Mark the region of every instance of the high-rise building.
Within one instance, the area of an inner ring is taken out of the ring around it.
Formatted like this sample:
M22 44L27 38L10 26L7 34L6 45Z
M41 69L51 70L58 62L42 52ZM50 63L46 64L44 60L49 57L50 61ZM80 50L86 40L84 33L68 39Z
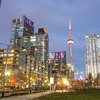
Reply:
M85 37L86 39L86 52L85 56L86 64L86 78L89 79L94 79L92 80L97 79L99 79L100 81L100 36L95 34L90 34L92 35L89 35Z
M34 22L33 22L30 20L25 16L23 16L23 17L18 19L14 19L12 22L12 26L10 40L10 46L11 48L15 48L16 46L17 39L22 36L32 36L34 33Z
M68 64L67 65L67 76L70 82L74 80L74 65Z
M67 73L67 69L66 58L66 52L64 51L60 52L53 52L49 53L49 60L48 58L49 64L49 78L52 77L54 77L54 82L56 85L58 81L59 82L61 79L62 81L62 78L66 77Z
M34 22L30 21L26 16L22 16L24 17L19 19L14 19L12 22L12 27L10 41L10 47L5 50L0 50L0 68L2 68L2 72L0 72L0 77L3 76L4 76L4 71L6 67L5 67L7 64L7 69L11 70L11 76L9 77L7 78L14 77L14 82L15 80L17 85L16 87L22 84L23 84L28 88L31 84L31 88L34 84L36 88L41 88L45 87L46 83L49 82L48 77L48 43L49 39L48 34L44 28L39 28L37 33L34 36ZM9 79L6 80L10 82L8 82L5 83L9 85L12 86L13 83L13 78ZM13 72L17 72L15 73L13 75ZM9 81L10 79L11 80L12 83ZM2 80L1 82L1 87L2 85ZM19 75L18 77L16 76ZM18 79L19 81L16 80ZM20 71L20 75L19 73Z
M37 81L40 86L41 86L42 82L40 81L47 80L48 80L48 43L49 41L48 34L44 28L41 28L42 31L43 30L41 34L41 31L40 32L38 28L38 34L31 36L23 36L19 38L18 39L17 44L17 48L23 51L28 53L28 54L33 56L35 61L35 63L34 67L36 67L40 73L38 73L38 76ZM38 82L38 78L42 80L40 80Z

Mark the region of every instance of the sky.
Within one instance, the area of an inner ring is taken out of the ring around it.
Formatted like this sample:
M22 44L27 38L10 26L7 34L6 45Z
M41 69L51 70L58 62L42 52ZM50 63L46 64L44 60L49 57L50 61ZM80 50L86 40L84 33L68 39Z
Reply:
M2 3L0 9L0 43L4 43L9 44L10 40L10 37L12 22L13 19L22 18L23 15L25 15L31 20L34 22L35 22L35 32L39 31L38 30L38 28L45 28L48 33L49 37L49 52L55 52L66 51L67 55L67 63L69 63L69 47L67 43L67 41L69 37L69 27L68 22L69 24L69 18L71 19L72 31L72 38L74 41L74 43L72 47L73 49L73 62L75 69L74 71L76 72L79 70L81 76L85 77L85 55L86 51L85 36L89 35L90 34L95 34L100 35L100 0L2 0ZM1 45L0 44L0 48L5 48L5 46ZM76 78L78 77L80 76L76 76Z

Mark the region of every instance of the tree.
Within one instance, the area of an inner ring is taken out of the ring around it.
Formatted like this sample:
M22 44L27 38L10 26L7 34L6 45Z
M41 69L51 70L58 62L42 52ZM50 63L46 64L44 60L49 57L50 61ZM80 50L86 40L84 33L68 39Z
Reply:
M91 73L89 73L89 78L88 76L89 82L89 88L91 88L92 84L92 78L93 80Z

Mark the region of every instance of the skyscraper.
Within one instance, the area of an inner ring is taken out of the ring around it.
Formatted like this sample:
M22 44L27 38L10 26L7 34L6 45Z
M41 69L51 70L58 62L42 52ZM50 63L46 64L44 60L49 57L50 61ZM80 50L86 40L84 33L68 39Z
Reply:
M31 36L21 36L21 37L17 39L17 45L16 45L19 50L20 48L20 50L25 52L28 53L28 54L33 56L34 60L34 68L38 70L36 71L40 71L39 72L36 78L36 83L39 87L40 86L42 85L44 80L48 80L48 45L49 39L48 34L44 28L39 28L38 30L38 34Z
M90 34L92 35L89 35L85 37L86 39L86 52L85 56L86 64L86 78L89 79L94 79L92 80L96 79L100 79L100 36L95 34Z
M33 22L30 20L25 16L23 16L23 17L18 19L14 19L12 22L12 26L10 40L10 47L15 48L16 46L17 39L22 36L32 36L34 33L34 22Z

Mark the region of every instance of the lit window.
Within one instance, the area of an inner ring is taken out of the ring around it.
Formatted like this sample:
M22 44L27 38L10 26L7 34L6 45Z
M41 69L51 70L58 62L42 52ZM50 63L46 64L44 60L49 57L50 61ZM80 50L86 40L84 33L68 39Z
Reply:
M37 48L35 48L35 51L37 51Z
M14 56L14 54L8 54L8 56Z
M31 36L31 40L33 38L36 38L36 36Z
M0 57L3 57L3 54L0 54Z
M13 60L12 56L10 59L11 60Z
M23 49L23 51L26 51L26 49Z
M12 61L7 61L7 64L12 64L14 62ZM6 61L3 61L3 64L6 64Z
M14 52L14 50L11 50L11 52Z
M27 42L27 40L24 40L24 42Z
M31 38L30 42L31 41L36 41L36 39L35 38Z
M7 54L4 54L4 56L7 56Z

